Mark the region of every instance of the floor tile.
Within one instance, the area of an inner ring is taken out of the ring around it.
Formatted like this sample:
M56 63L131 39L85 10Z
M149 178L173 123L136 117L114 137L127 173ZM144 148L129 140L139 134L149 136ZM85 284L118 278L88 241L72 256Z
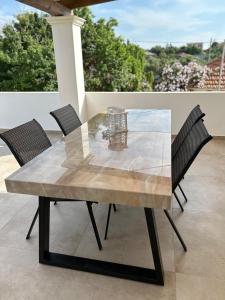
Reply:
M95 216L103 242L103 251L98 250L91 225L90 223L86 234L81 241L77 250L75 253L78 256L84 256L102 260L113 261L121 263L153 268L154 267L145 218L143 209L135 208L131 208L119 205L117 213L112 212L112 216L110 222L108 235L108 239L105 241L103 240L108 206L104 205L98 205ZM174 244L173 246L174 239L172 230L164 214L159 210L156 214L157 223L159 230L159 235L160 243L165 270L173 272L174 270Z
M191 275L186 275L177 273L176 276L176 300L224 300L225 298L225 289L224 280L220 280L213 278L208 278Z
M214 213L195 211L186 211L183 215L179 214L179 217L175 218L178 227L186 243L188 250L187 254L183 252L178 241L175 239L175 262L176 272L188 274L217 278L225 280L225 243L224 238L225 218L218 214Z
M167 219L162 211L156 209L156 219L165 272L165 286L162 287L104 276L42 265L38 264L38 221L28 242L25 237L38 204L38 197L5 193L4 177L11 173L18 165L4 144L0 140L0 300L37 300L41 299L56 300L99 300L104 299L153 300L220 300L225 299L225 241L224 237L225 219L225 140L214 139L203 150L181 183L189 199L188 203L184 203L181 193L176 191L184 205L185 210L182 214L174 198L172 216L188 247L188 253L184 252ZM109 229L108 240L104 242L104 235L108 206L104 204L93 205L93 209L103 246L103 250L99 252L85 203L68 203L60 202L57 206L51 205L51 237L50 246L53 251L148 267L153 267L152 257L143 209L119 206L116 213L112 212ZM57 141L59 135L51 136L53 142Z
M180 200L183 204L185 210L193 210L215 212L224 216L225 216L225 179L218 177L211 177L189 176L187 175L181 183L181 185L189 201L186 204L183 197L178 188L177 188L176 192ZM173 207L179 208L174 198Z

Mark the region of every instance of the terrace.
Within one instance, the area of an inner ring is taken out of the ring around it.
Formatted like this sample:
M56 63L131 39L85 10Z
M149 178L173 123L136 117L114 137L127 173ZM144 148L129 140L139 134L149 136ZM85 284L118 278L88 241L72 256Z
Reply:
M38 264L38 224L35 224L31 239L25 241L25 234L38 204L38 197L34 196L7 193L4 179L20 167L5 144L0 139L0 299L105 299L109 298L118 299L201 300L224 299L225 259L224 229L225 223L225 147L224 92L157 93L86 93L83 86L82 61L80 42L73 44L70 31L72 27L76 42L80 40L80 20L71 16L67 17L52 17L56 57L59 91L55 93L0 93L0 128L8 129L34 118L41 122L53 144L62 137L55 122L49 115L49 111L56 109L60 106L70 103L74 106L83 122L112 105L127 108L172 109L172 134L176 136L189 111L198 103L206 114L206 126L214 138L203 150L193 164L182 182L189 201L184 204L185 212L181 213L175 201L171 210L174 220L187 244L188 252L184 253L172 230L164 216L162 210L155 210L165 274L165 283L164 287L72 270ZM118 206L118 211L112 215L108 240L103 241L103 248L101 252L97 249L88 214L83 203L74 204L67 201L51 208L51 237L50 244L57 252L146 267L153 267L153 260L149 247L149 243L143 209L136 207ZM108 206L104 203L93 207L101 238L103 237ZM65 50L68 46L73 49L71 56Z
M30 241L25 241L25 234L37 205L37 197L13 194L9 194L5 192L4 178L18 168L18 164L4 144L0 144L1 155L0 160L0 188L1 192L0 207L0 275L1 299L65 299L106 299L111 296L115 299L166 299L170 300L209 299L223 300L225 294L224 285L225 272L224 265L225 260L224 247L224 226L225 222L224 211L225 178L224 174L225 160L225 141L221 139L214 139L201 153L182 183L189 199L188 203L184 207L186 211L182 214L173 200L173 217L183 236L188 246L188 252L184 253L165 217L161 211L157 211L157 221L159 228L159 235L165 272L165 287L159 287L147 284L97 275L71 270L46 266L38 264L38 224L35 225ZM114 214L110 227L110 238L103 243L103 251L99 252L96 246L88 215L83 204L63 203L52 209L52 236L51 245L59 252L115 261L143 266L152 266L152 260L151 253L147 250L148 243L146 231L146 225L143 219L143 211L138 208L129 208L120 206L118 213ZM107 210L107 205L98 205L95 209L95 215L101 237L103 236ZM51 140L56 141L60 136L56 134L50 134Z

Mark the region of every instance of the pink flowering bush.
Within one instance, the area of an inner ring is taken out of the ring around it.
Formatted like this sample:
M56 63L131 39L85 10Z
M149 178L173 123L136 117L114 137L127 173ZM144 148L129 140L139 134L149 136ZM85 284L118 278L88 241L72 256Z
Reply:
M208 77L210 70L208 67L200 65L194 62L190 62L190 63L186 65L182 65L181 63L177 62L173 64L165 66L162 73L159 83L155 86L155 90L164 92L171 91L187 91L196 88L203 88L205 81Z

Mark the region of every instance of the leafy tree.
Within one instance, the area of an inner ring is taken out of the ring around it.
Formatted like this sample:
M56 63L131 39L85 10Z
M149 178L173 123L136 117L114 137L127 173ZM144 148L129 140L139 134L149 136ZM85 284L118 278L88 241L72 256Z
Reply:
M153 53L157 55L158 57L163 55L164 53L165 55L165 48L158 45L157 45L153 47L152 47L150 51L152 52L150 53Z
M194 45L182 46L179 50L179 51L192 55L200 55L202 53L202 49L193 44Z
M174 63L177 60L175 52L176 51L174 47L170 46L164 48L160 46L156 46L151 49L150 50L151 53L155 54L155 56L149 56L147 60L147 62L145 66L145 71L147 74L152 73L151 78L152 79L154 78L153 82L151 81L152 90L157 83L163 71L163 69L166 65Z
M219 44L218 42L214 42L209 49L208 48L206 52L207 54L206 59L208 59L209 57L210 61L211 61L217 58L221 58L223 49L223 43Z
M152 91L154 87L155 77L153 71L150 71L146 73L147 80L151 88Z
M121 37L116 36L114 29L117 25L117 21L111 18L107 21L102 18L94 22L94 18L89 8L83 8L75 11L76 15L83 17L86 21L82 29L82 39L84 66L84 70L86 90L91 91L131 91L148 90L150 86L144 72L145 60L145 51L138 46L130 43L126 43ZM53 46L51 28L43 16L35 13L26 13L17 16L17 20L12 25L8 25L4 27L2 36L0 34L0 90L41 91L53 90L57 89L57 85Z
M34 13L26 13L17 16L17 20L11 25L6 25L3 29L3 34L0 40L0 90L9 91L19 90L20 91L39 91L54 90L57 86L52 37L51 28L47 23L44 17Z
M116 36L114 29L118 24L115 19L111 18L107 21L102 18L95 22L90 9L85 8L75 10L75 14L85 19L86 21L82 29L82 40L85 80L86 90L109 91L137 91L149 88L146 77L144 73L145 59L145 51L138 46L130 43L126 43L121 37Z

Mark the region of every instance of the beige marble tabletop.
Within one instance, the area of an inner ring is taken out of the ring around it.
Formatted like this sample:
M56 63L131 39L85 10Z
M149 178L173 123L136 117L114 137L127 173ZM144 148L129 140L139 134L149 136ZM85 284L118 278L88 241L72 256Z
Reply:
M106 114L99 114L45 151L40 155L15 172L5 180L8 192L62 198L121 204L132 206L159 208L170 208L172 191L171 186L171 112L167 110L146 110L128 110L128 132L117 134L113 137L108 138L103 134L107 128L107 119Z

